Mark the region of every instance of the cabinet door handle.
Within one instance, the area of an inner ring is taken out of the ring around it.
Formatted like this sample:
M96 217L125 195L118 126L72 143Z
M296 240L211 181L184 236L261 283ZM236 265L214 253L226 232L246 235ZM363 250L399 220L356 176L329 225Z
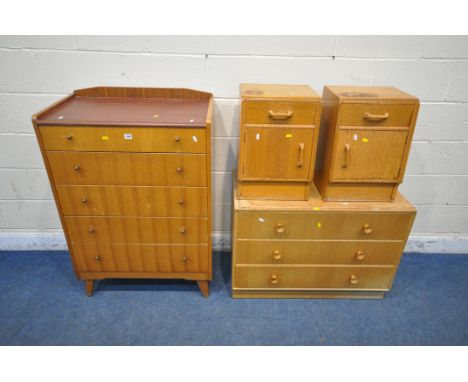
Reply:
M305 144L301 142L298 147L299 149L299 156L297 164L297 167L302 167L304 163L304 148Z
M373 114L366 112L364 115L364 119L370 121L382 121L388 119L389 115L389 113L388 112L384 114Z
M348 166L348 162L349 156L350 146L349 144L345 144L344 147L344 157L343 161L342 168L346 168Z
M271 119L276 120L286 120L292 117L293 113L292 111L282 112L275 112L271 110L268 113L268 115Z

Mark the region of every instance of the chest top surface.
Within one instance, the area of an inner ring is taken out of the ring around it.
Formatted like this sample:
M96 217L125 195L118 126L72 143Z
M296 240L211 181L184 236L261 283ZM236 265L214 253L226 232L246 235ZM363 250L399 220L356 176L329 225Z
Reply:
M138 126L157 127L161 126L170 127L205 127L211 97L184 97L184 94L171 94L166 98L163 93L151 93L147 96L141 94L137 97L133 96L121 95L121 92L99 92L93 93L89 91L85 93L76 92L71 96L37 116L37 125L62 125L103 126Z
M329 90L333 94L343 102L353 102L358 101L362 102L383 101L391 101L418 102L417 98L394 87L359 86L326 86L325 88Z
M313 89L306 85L295 85L273 84L241 84L240 89L241 97L248 99L286 99L284 98L293 99L299 99L320 100L320 97Z

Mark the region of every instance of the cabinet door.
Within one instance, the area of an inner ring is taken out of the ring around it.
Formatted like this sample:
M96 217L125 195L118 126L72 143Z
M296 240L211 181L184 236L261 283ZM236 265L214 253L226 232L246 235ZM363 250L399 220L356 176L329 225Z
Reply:
M311 158L313 147L314 127L302 128L268 127L245 127L244 134L242 170L242 179L246 179L296 180L305 181L309 179L309 174L311 166Z
M380 131L353 129L339 129L336 134L333 157L333 163L331 169L330 180L337 182L341 181L382 182L392 182L397 180L401 165L407 137L407 131L390 131L378 130Z

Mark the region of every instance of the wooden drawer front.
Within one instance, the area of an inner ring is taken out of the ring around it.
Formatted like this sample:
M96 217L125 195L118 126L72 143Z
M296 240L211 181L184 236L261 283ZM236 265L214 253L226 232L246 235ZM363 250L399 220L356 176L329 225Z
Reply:
M44 144L46 150L102 151L148 152L171 152L206 153L206 136L205 129L195 128L148 128L142 127L132 128L110 127L64 127L42 126L40 131Z
M406 145L407 135L407 131L373 131L351 130L337 130L336 137L336 142L334 148L334 160L331 168L330 181L358 181L363 182L396 181L398 178Z
M73 254L80 272L155 272L170 273L176 272L185 273L189 272L192 273L209 272L209 266L208 245L152 245L130 244L104 244L89 243L85 244L73 244Z
M318 103L294 101L243 101L242 106L243 109L244 123L249 124L279 124L302 125L315 125L315 120L318 104Z
M313 151L314 135L315 128L262 127L250 127L245 127L244 136L242 175L243 180L267 179L274 180L300 180L305 181L310 178L311 156Z
M127 216L156 217L207 217L207 189L200 187L144 187L116 186L72 186L58 185L57 190L62 210L64 215L98 215Z
M293 241L275 240L271 241L237 240L236 259L236 264L319 264L342 265L392 265L396 264L403 250L403 242L397 241L390 242L380 241Z
M340 106L338 120L338 125L343 126L364 126L387 127L409 127L415 106L415 104L406 104L359 103L355 104L343 104Z
M319 289L354 289L387 290L391 281L394 271L394 267L309 267L267 266L263 267L245 266L237 266L235 270L235 279L234 288L285 289L295 288L304 289L308 288Z
M153 154L131 153L98 153L55 151L48 151L47 155L55 183L59 185L82 185L86 184L101 185L163 186L206 186L206 154Z
M405 240L412 218L411 213L365 213L305 212L301 212L239 211L237 237L241 239L304 239L331 240L343 239L354 240Z
M91 242L108 243L123 243L174 244L207 243L208 239L206 218L144 218L122 217L64 217L72 243L87 243Z

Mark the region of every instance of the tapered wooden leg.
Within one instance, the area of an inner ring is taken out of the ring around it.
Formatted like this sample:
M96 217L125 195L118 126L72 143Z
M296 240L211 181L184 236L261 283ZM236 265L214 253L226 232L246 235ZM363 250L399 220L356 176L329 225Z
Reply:
M209 286L208 281L197 281L198 286L202 294L205 298L208 298L209 294Z
M85 280L86 292L87 296L90 297L91 297L93 293L94 281L95 280Z

